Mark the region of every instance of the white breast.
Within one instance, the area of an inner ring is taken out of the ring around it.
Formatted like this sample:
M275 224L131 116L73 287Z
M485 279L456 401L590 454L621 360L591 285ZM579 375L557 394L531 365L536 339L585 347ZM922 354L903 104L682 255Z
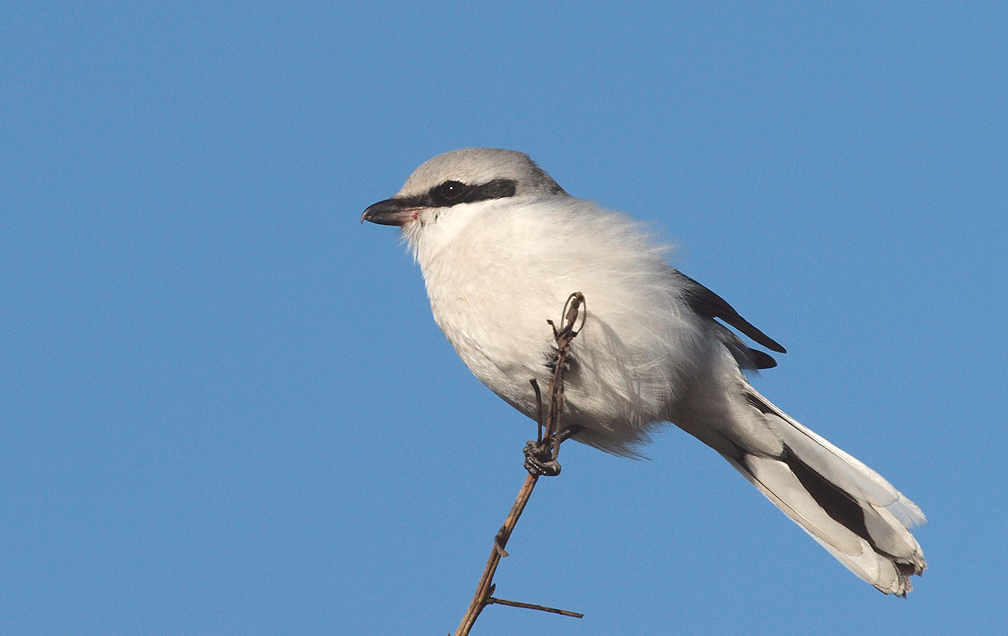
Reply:
M646 432L648 425L668 419L669 407L679 393L682 367L703 339L688 320L661 249L651 246L639 226L625 217L601 210L591 202L565 197L545 199L511 199L454 207L421 228L404 228L422 269L435 320L471 371L494 392L532 418L537 409L529 380L535 377L545 391L550 373L546 365L552 352L552 331L546 319L559 323L561 310L570 293L580 291L585 294L588 320L571 348L576 361L566 380L570 422L591 428L619 449Z

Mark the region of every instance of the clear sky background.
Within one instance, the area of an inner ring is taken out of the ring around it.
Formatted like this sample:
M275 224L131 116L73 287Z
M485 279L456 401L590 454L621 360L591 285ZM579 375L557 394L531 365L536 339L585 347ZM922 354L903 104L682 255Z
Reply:
M541 480L498 573L499 596L585 612L583 620L490 606L474 634L911 634L994 633L1005 628L1008 504L1005 417L1008 304L1008 14L1005 3L667 4L499 3L482 10L465 3L156 3L23 3L0 8L0 634L443 634L454 630L475 588L495 534L524 477L521 449L535 428L472 377L433 323L420 274L393 229L358 223L365 206L394 194L417 164L445 150L480 145L525 150L569 192L643 219L675 246L674 264L724 297L790 352L754 383L779 406L882 473L925 510L930 522L916 532L930 566L907 600L885 597L847 571L705 446L670 426L637 462L565 444L561 477Z

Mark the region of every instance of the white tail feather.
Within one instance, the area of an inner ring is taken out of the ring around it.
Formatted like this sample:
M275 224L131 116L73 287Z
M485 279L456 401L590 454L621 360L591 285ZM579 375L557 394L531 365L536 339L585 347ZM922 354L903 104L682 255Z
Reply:
M904 595L912 589L911 575L920 574L926 566L921 548L907 528L926 522L921 510L877 473L785 414L747 385L748 402L760 411L766 423L779 433L786 449L783 457L768 457L744 452L741 457L725 457L759 490L854 573L883 592Z

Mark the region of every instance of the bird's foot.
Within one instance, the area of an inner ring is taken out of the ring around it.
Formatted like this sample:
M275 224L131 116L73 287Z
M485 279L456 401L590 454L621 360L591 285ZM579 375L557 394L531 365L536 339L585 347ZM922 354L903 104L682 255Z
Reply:
M559 475L561 471L561 467L557 460L552 456L551 448L553 444L549 444L544 448L537 442L533 441L529 441L524 449L525 460L524 465L527 471L531 474L537 476L555 476Z

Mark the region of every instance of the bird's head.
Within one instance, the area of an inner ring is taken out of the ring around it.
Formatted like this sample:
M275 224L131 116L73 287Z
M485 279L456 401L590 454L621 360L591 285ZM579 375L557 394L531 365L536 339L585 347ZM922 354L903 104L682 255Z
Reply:
M411 241L426 225L437 222L441 218L482 203L523 196L567 196L565 191L524 153L501 149L467 148L438 155L421 165L408 179L400 191L393 197L371 205L364 212L360 220L378 224L400 226Z

